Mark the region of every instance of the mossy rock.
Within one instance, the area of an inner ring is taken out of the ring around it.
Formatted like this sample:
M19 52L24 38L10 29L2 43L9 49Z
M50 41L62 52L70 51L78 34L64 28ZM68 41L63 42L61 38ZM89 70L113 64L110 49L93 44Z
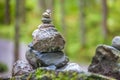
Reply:
M65 71L67 72L57 71L50 70L40 69L40 68L30 73L19 76L15 76L10 79L13 80L115 80L115 79L104 76L97 74L86 72L88 73L84 72L80 73L73 71Z

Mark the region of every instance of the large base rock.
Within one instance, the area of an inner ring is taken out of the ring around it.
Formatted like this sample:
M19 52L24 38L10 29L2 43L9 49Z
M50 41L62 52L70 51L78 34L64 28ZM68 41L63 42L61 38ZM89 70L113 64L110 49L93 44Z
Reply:
M26 52L26 57L30 64L35 68L40 67L44 67L52 65L55 65L57 69L58 68L65 66L68 62L69 60L62 51L57 52L53 52L43 53L30 49Z
M94 56L91 64L88 69L89 72L97 73L108 76L113 77L120 80L120 51L116 49L113 47L105 45L99 45L96 50L96 52L95 56Z

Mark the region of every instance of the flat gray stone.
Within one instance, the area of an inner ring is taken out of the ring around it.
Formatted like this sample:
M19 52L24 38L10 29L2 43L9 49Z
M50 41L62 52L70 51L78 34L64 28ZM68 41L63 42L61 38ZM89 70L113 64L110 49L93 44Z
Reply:
M94 57L93 58L92 62L88 68L88 71L91 72L100 74L105 75L111 77L113 77L119 80L120 80L120 76L119 78L120 74L120 51L117 49L111 46L104 45L100 45L96 48L96 52Z
M62 51L61 52L57 52L43 53L36 56L40 59L38 60L42 62L41 64L44 66L55 65L57 68L62 67L67 64L69 60L68 59Z
M58 68L65 66L68 62L69 60L62 51L56 52L51 52L45 53L41 52L43 53L30 49L26 52L26 57L28 61L34 68L41 67L46 67L52 65L54 65Z

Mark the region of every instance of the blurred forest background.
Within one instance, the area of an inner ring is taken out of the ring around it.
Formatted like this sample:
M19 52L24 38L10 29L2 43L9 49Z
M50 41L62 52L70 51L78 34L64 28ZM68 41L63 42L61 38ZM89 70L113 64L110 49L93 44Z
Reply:
M30 43L32 40L32 35L31 35L34 29L36 29L39 24L41 24L41 17L43 12L47 9L51 9L52 11L52 15L53 23L58 30L63 34L66 41L65 51L68 56L69 56L70 60L75 61L79 63L90 63L91 60L95 52L96 46L99 44L104 44L111 45L111 41L114 36L116 35L120 35L120 17L119 19L120 13L120 0L0 0L0 39L5 39L12 40L15 44L15 50L13 54L15 53L15 56L17 56L19 43L23 42L26 44Z

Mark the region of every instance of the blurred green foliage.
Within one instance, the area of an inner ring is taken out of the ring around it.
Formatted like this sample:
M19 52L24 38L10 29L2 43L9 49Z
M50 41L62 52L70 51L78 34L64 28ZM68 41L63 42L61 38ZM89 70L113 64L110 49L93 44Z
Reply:
M79 11L80 13L79 4L79 0L65 0L65 16L64 16L66 24L67 30L64 32L66 32L66 36L64 36L66 41L65 51L70 58L70 59L79 63L84 62L84 63L87 62L87 63L91 61L91 59L95 52L96 46L99 44L106 44L111 45L111 41L114 36L116 35L120 35L120 28L119 30L120 20L119 18L120 10L119 8L120 0L108 0L107 3L109 13L107 23L108 21L108 28L110 32L109 33L108 38L104 41L102 33L101 24L101 18L102 14L101 5L101 0L91 0L93 1L86 0L87 2L87 4L85 8L86 17L85 21L86 27L86 39L87 43L86 47L82 48L80 42L80 28ZM38 6L38 0L30 0L32 1L26 0L26 7L25 5L26 11L26 23L21 23L20 30L20 40L21 42L25 42L27 44L32 41L32 37L31 35L34 29L36 29L39 24L41 24L41 20L40 22L41 16L41 12L39 7ZM10 13L11 12L12 21L10 25L8 25L2 24L2 21L1 21L4 15L3 12L5 8L2 6L5 6L5 2L6 1L2 0L0 2L0 11L1 9L0 16L0 37L9 39L14 40L14 36L15 18L15 0L11 0L10 3L11 9ZM57 0L55 1L54 10L53 23L56 27L62 34L63 31L61 25L61 11L60 7L61 5L59 0Z
M0 63L0 73L5 72L9 69L8 68L7 65L1 62Z
M0 23L3 23L5 21L1 20L5 17L3 16L4 14L4 4L2 0L0 3L0 11L1 9L0 18Z

